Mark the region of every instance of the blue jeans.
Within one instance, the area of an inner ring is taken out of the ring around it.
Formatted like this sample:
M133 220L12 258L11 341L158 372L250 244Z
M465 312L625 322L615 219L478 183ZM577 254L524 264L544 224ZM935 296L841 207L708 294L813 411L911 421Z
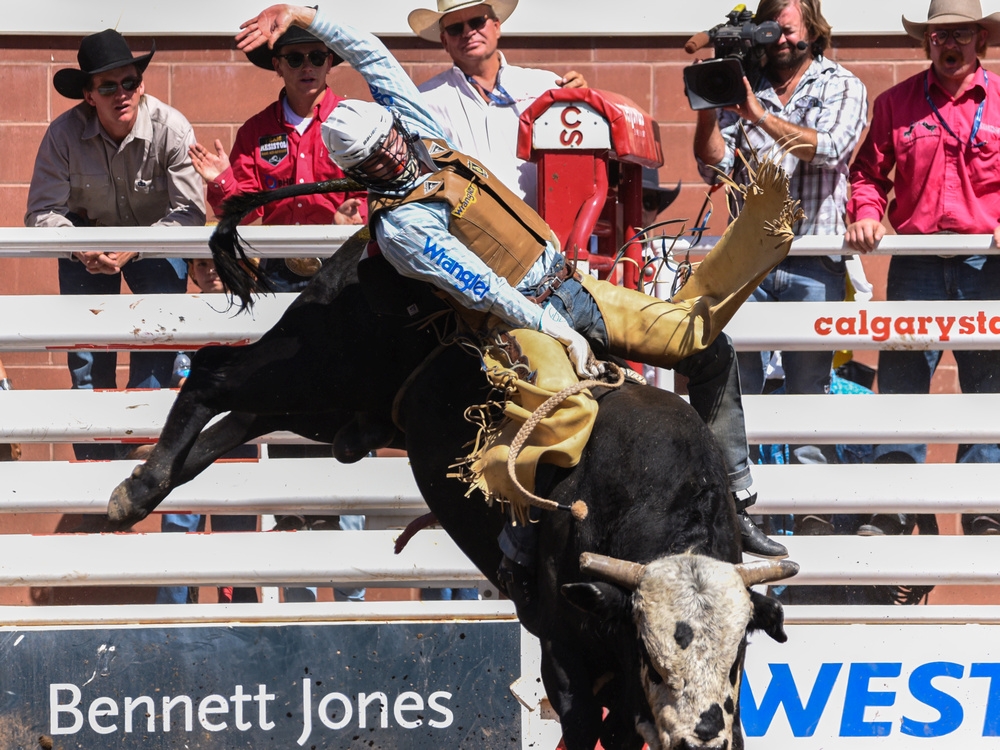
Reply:
M731 490L735 491L749 487L752 482L737 360L730 337L723 333L718 336L709 347L678 362L673 369L688 378L688 390L691 404L702 418L719 444L724 456ZM570 278L552 293L549 304L562 314L574 329L590 341L598 358L606 355L609 341L606 326L596 302L577 280Z
M843 261L833 261L828 257L787 257L772 271L750 297L748 301L763 302L790 301L842 301L846 292L846 268ZM782 351L782 363L785 374L785 391L790 394L828 394L834 351ZM771 351L761 352L742 352L738 354L740 377L744 393L759 394L763 392L765 368L771 356ZM790 446L791 463L837 463L834 446L823 445Z
M206 516L198 514L164 514L161 519L161 533L187 533L204 531ZM257 515L212 515L211 520L213 532L257 531ZM188 602L188 586L167 586L158 588L156 604L182 604ZM256 588L250 587L236 587L233 592L233 602L257 602Z
M318 592L317 587L285 587L283 593L285 602L311 603L317 601ZM333 588L334 601L339 602L351 601L356 602L365 602L366 588ZM365 530L365 515L339 515L339 529L344 531L351 530Z
M108 295L120 293L122 275L133 294L185 293L187 289L186 263L178 258L134 260L124 266L121 273L113 275L90 274L82 263L61 257L58 261L58 276L60 295ZM66 355L73 389L115 389L117 385L116 376L117 352L99 352L69 351ZM130 357L128 388L164 388L170 385L175 352L155 351L132 351ZM124 458L130 447L110 444L93 445L76 443L74 450L78 460Z
M1000 258L993 256L959 256L951 258L932 256L894 256L890 262L887 280L887 300L1000 300ZM940 360L941 351L880 351L878 367L878 389L882 394L924 394L929 393L931 378ZM973 351L953 350L962 393L1000 393L1000 350ZM926 458L926 444L890 444L875 446L875 459L881 462L924 462ZM995 463L1000 461L1000 447L996 444L963 444L958 447L957 459L958 463Z
M275 293L299 293L312 281L311 277L304 277L295 273L288 268L284 258L263 258L260 263L260 269L264 272L267 279Z

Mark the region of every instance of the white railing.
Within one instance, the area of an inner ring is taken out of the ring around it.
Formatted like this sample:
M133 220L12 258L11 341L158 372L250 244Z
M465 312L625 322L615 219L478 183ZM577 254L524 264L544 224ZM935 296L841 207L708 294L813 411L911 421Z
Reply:
M100 560L115 548L144 543L171 564L166 571L129 571L133 583L288 582L354 582L413 585L421 576L399 559L392 560L384 530L355 535L370 542L348 566L318 534L274 535L136 536L144 542L120 541L119 537L8 537L0 557L0 585L70 585L111 581L122 574ZM231 314L220 295L66 297L38 295L0 298L0 343L0 352L155 348L190 349L206 343L249 343L274 323L293 298L288 294L261 299L252 316ZM870 303L811 303L744 306L728 329L740 349L981 348L1000 348L1000 302ZM368 512L401 524L424 510L404 459L380 459L343 467L331 459L297 460L295 473L274 461L219 463L168 498L162 509L228 513ZM746 397L748 436L754 443L1000 442L1000 425L982 416L999 412L1000 395L866 396L861 424L856 409L845 409L842 396ZM755 469L762 513L911 511L1000 512L1000 466L855 466L768 466ZM804 570L792 584L827 582L999 583L990 539L840 539L788 539ZM155 439L175 395L173 391L89 392L26 390L4 393L0 442L148 441ZM0 512L101 512L112 488L132 470L129 461L104 464L51 462L0 464ZM88 247L138 247L144 256L205 256L209 228L100 229L0 229L0 256L54 256ZM284 256L330 254L352 231L336 227L245 227L241 231L256 253ZM995 252L990 236L887 237L879 251L951 254ZM440 534L425 531L424 585L477 578L476 572L453 564L454 545ZM254 566L253 574L218 565L223 549L243 543L277 565ZM843 251L837 238L805 238L794 243L793 254L826 254ZM290 536L307 555L293 555L299 569L278 567ZM268 435L267 442L303 442L291 434ZM960 333L962 317L972 320L971 331ZM952 335L941 341L944 326Z
M200 227L78 227L44 228L0 227L0 257L59 257L74 251L97 250L118 247L139 250L144 257L211 257L207 241L213 230L212 226ZM354 227L329 225L323 226L269 226L255 225L240 227L239 233L251 248L251 254L284 257L331 255L355 231ZM946 235L920 235L886 236L872 255L908 254L912 255L997 254L1000 250L995 246L991 235ZM791 255L851 254L851 250L837 236L809 236L795 239ZM713 247L718 237L705 236L695 249L706 250ZM676 248L683 251L690 243L680 239Z

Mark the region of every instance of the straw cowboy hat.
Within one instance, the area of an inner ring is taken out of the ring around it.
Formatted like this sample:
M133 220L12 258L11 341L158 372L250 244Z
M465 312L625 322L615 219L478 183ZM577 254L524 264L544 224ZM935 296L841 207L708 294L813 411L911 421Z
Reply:
M978 24L989 31L988 44L995 44L1000 42L1000 12L983 17L981 3L977 0L931 0L928 12L927 22L913 22L902 16L902 22L905 30L911 37L922 40L929 25L960 24Z
M307 43L323 43L322 41L304 29L293 25L283 34L279 38L271 48L266 45L256 48L247 53L247 58L256 66L268 70L274 70L273 63L273 57L284 46ZM333 54L333 62L331 67L338 65L344 60L331 49L327 47Z
M482 5L488 5L492 7L498 21L502 23L509 17L516 7L518 0L452 0L437 0L437 12L425 9L416 9L409 14L407 19L410 27L418 37L437 43L440 39L441 30L439 26L440 19L445 15L452 12Z
M122 35L111 28L83 38L77 57L80 69L62 69L56 72L53 81L55 89L65 97L73 99L84 99L84 87L92 75L128 65L134 65L141 76L155 52L155 42L151 45L151 49L145 56L133 57L130 48Z

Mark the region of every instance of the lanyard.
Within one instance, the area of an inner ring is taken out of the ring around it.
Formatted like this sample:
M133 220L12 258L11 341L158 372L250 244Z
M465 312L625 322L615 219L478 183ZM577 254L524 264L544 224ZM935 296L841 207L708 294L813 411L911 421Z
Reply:
M504 107L516 105L516 101L503 87L499 81L499 73L495 83L493 91L488 91L476 81L470 75L466 74L467 81L475 88L485 94L493 105Z
M969 144L975 148L981 147L985 145L984 141L976 142L975 139L980 127L985 105L986 97L988 94L988 73L984 68L984 88L985 90L983 99L979 104L975 114L971 133L969 139ZM929 71L926 70L924 80L924 94L927 101L937 119L943 128L954 138L961 144L961 140L955 133L943 118L938 108L934 103L929 93Z

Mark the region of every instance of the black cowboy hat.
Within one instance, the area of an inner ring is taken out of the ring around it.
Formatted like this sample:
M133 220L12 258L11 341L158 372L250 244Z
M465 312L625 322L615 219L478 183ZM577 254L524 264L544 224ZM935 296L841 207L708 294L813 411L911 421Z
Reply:
M681 185L679 181L675 188L666 188L660 185L658 170L653 168L644 167L642 170L642 191L656 194L658 204L657 213L661 213L678 197Z
M53 80L55 89L65 97L73 99L83 99L85 86L92 75L128 65L134 65L141 76L155 52L155 41L148 54L134 58L127 43L122 35L111 28L83 38L77 57L80 69L67 68L57 71Z
M275 70L271 58L284 46L307 43L323 43L322 41L301 27L291 26L285 33L281 35L272 49L265 44L246 53L249 60L258 67L268 70ZM344 60L331 49L333 56L333 66L340 64Z

